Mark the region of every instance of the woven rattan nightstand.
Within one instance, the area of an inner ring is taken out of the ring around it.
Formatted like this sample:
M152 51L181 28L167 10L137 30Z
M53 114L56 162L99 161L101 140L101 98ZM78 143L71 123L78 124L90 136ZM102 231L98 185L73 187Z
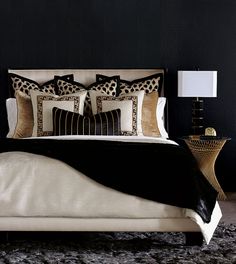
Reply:
M201 136L188 136L180 138L183 139L189 148L196 159L200 168L202 172L211 184L218 192L218 198L219 200L223 200L227 199L227 198L219 183L215 174L215 162L219 153L226 142L226 141L231 139L227 137L221 137Z

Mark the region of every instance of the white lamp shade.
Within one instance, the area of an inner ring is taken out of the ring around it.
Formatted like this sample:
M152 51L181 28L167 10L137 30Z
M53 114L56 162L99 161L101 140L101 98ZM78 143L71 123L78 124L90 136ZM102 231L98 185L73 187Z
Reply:
M181 97L217 97L217 71L178 71L178 96Z

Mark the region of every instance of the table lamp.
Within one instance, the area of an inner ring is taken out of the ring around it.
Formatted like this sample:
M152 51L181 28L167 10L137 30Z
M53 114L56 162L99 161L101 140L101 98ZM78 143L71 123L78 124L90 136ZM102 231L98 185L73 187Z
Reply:
M203 101L203 97L217 97L217 71L178 71L178 97L193 97L192 102L192 135L200 135L204 134Z

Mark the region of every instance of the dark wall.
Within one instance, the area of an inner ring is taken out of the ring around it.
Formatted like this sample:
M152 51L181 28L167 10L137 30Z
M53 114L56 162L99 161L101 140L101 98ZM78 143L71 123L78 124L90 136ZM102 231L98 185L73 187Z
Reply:
M144 68L165 67L169 69L167 82L170 116L170 136L177 140L179 136L190 134L191 116L191 99L183 98L177 98L177 70L190 70L198 68L202 70L218 70L218 97L205 99L205 125L215 127L218 134L232 137L231 141L227 142L219 156L216 165L216 172L223 187L229 191L236 191L236 143L235 139L236 129L236 0L230 0L100 0L34 0L9 0L0 2L0 102L1 136L5 135L7 131L5 100L8 95L6 85L7 81L6 74L8 68Z

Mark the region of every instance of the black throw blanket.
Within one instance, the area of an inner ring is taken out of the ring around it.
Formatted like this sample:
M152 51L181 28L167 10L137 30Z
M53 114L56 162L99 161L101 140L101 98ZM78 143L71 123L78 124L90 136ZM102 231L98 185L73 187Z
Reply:
M195 160L190 152L186 149L180 146L171 144L166 144L127 142L99 140L69 140L47 139L0 139L0 152L17 151L23 151L43 155L63 161L84 174L89 177L104 185L120 191L126 193L162 203L195 210L202 218L204 222L209 223L215 205L217 193L205 178L198 168Z

